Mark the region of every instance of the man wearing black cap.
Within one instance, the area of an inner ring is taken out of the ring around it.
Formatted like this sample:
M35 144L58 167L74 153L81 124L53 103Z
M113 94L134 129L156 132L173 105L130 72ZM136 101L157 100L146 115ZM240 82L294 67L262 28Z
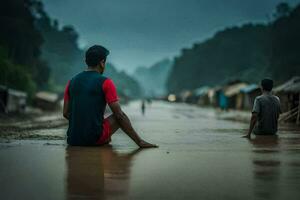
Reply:
M263 79L261 82L261 86L262 94L255 99L253 108L252 112L252 116L250 122L250 126L248 132L244 137L249 138L251 137L252 130L253 131L255 135L275 135L277 131L278 127L278 119L281 112L280 105L280 101L278 97L271 94L273 93L271 93L273 86L273 80L269 79Z
M98 45L94 45L86 51L85 60L87 65L87 69L73 77L67 84L64 95L64 99L63 116L69 120L69 125L67 133L67 143L70 145L78 145L82 146L89 145L103 145L109 143L111 140L111 136L119 127L141 148L145 148L158 147L143 140L142 140L133 128L127 115L122 111L119 103L115 85L113 84L112 80L102 75L105 69L106 58L109 54L108 50L102 46ZM107 103L112 110L113 114L104 119L104 114Z

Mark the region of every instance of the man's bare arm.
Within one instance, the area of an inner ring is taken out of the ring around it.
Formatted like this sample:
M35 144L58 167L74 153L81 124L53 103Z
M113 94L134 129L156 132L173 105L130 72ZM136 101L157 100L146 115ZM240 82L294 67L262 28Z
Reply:
M69 101L64 101L63 110L63 116L67 119L69 119Z
M253 112L251 117L249 129L247 134L244 136L242 137L250 138L251 136L251 134L254 128L257 121L257 113Z
M130 121L126 114L122 111L120 105L117 100L117 102L110 103L109 105L113 113L116 120L121 128L139 147L156 147L158 146L149 143L141 139L139 135L137 133L132 126Z

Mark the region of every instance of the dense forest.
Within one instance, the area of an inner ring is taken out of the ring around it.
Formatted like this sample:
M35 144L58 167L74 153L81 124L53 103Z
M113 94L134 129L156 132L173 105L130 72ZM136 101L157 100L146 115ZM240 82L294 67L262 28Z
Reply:
M165 95L167 91L165 87L168 75L169 75L171 69L172 63L173 62L169 59L164 59L148 67L138 67L135 71L133 75L133 77L137 80L141 87L143 92L142 96L147 97L160 96Z
M37 90L46 90L56 92L62 92L67 81L75 74L81 71L85 68L84 57L84 51L78 47L78 40L79 36L75 29L69 25L60 27L59 22L51 18L45 11L42 3L38 0L7 0L2 2L0 9L0 21L2 25L0 36L0 85L4 85L10 88L21 90L27 92L31 97ZM114 66L108 64L108 70L107 75L114 79L120 93L134 98L140 94L140 89L138 83L125 73L117 71Z
M59 28L59 22L50 18L44 10L43 5L39 2L38 12L39 10L39 16L36 20L36 28L40 31L42 35L44 40L41 49L41 58L47 62L50 68L49 84L51 87L51 89L56 89L61 90L60 86L65 85L66 81L75 74L82 70L84 66L84 52L79 48L77 43L79 36L75 29L69 25ZM56 85L59 88L55 88Z
M167 87L170 92L179 92L186 89L194 89L206 85L213 86L237 79L250 82L257 82L264 77L271 77L275 79L278 84L296 75L300 75L300 5L292 9L287 3L282 3L277 6L273 21L262 24L245 24L241 26L231 27L216 33L212 38L200 43L194 44L192 48L186 49L182 49L181 55L174 59L174 64L167 81Z
M31 95L37 87L41 88L46 87L50 74L50 69L46 62L41 59L41 47L44 40L42 34L37 29L35 24L38 17L37 2L28 0L13 0L9 1L5 1L1 2L0 13L1 32L0 33L0 84L3 84L9 87L26 91Z

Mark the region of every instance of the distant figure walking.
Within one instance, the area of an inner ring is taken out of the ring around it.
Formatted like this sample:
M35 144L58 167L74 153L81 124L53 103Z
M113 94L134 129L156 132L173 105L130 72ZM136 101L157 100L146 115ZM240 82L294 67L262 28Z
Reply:
M145 100L143 99L141 103L141 109L142 115L145 115L145 108L146 110Z
M252 114L250 122L250 126L248 132L244 137L248 138L250 139L252 131L255 135L275 135L277 131L278 127L278 120L279 116L281 113L280 105L280 101L279 97L272 95L271 90L272 92L273 84L273 80L269 79L263 79L261 82L261 86L262 94L255 99L253 107Z
M86 59L87 69L74 76L68 83L65 90L64 101L63 116L70 121L67 133L67 143L70 145L77 145L81 146L86 145L103 145L109 143L111 140L111 136L115 133L117 129L121 128L139 147L143 148L158 147L145 141L144 141L133 128L129 119L120 106L116 88L112 80L102 75L106 65L106 59L109 53L107 49L99 45L95 45L86 50ZM106 118L104 118L105 107L108 104L113 114Z

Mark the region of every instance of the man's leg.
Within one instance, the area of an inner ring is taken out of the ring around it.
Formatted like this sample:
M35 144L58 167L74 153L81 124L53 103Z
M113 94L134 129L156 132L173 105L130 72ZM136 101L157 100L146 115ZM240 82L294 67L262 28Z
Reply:
M119 128L121 128L114 114L113 114L108 117L105 119L109 122L110 130L110 136L114 134ZM140 141L138 145L143 148L158 147L158 146L151 144L145 141L140 139ZM125 131L123 132L128 135L133 141L135 141L134 138L136 137L140 137L136 134L129 133Z
M111 141L111 137L119 128L119 126L113 115L110 115L110 116L104 119L103 124L103 130L101 136L97 142L98 145L102 145L109 144Z
M110 128L110 133L111 131L110 135L113 135L120 127L115 118L113 114L111 115L110 116L106 118L108 120Z

